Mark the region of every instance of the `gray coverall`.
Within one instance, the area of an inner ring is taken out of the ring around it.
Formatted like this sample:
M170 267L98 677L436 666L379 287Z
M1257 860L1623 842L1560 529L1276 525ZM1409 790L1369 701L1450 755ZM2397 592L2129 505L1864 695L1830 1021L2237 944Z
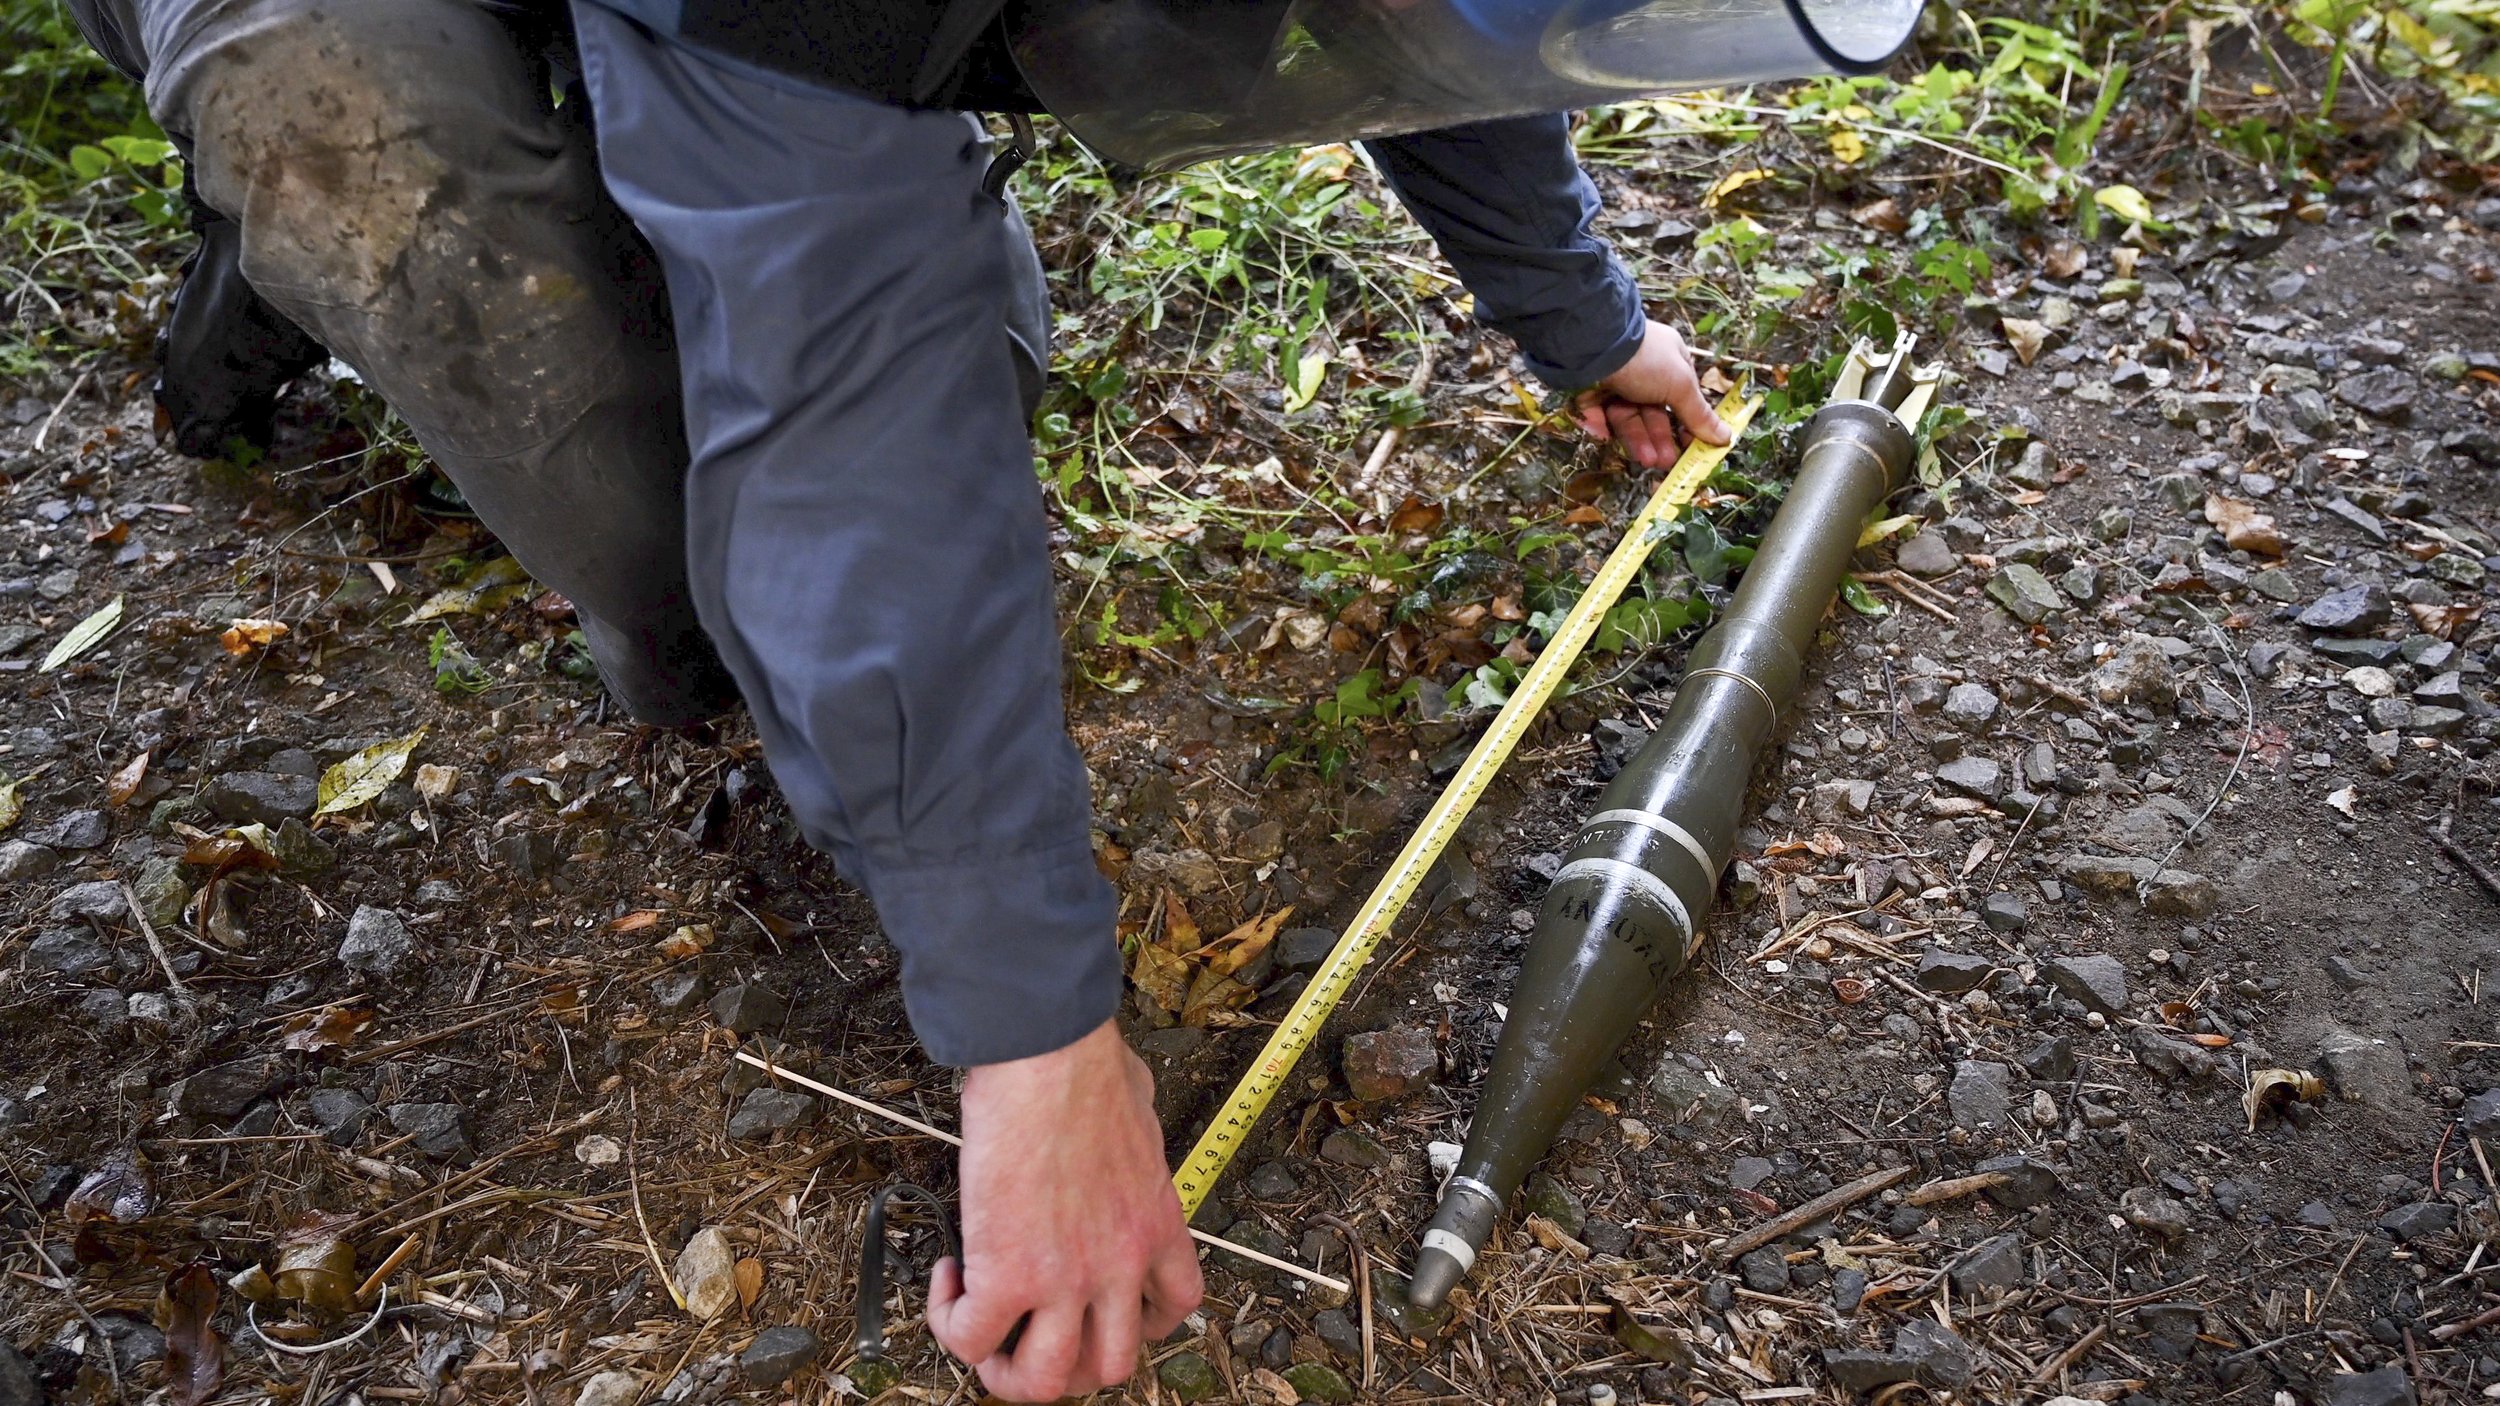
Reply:
M916 1033L935 1060L967 1066L1049 1052L1107 1020L1121 997L1112 894L1092 862L1087 772L1066 734L1045 520L1026 434L1048 327L1035 255L1019 221L979 188L988 150L963 114L894 108L708 54L595 3L575 6L580 64L596 115L597 165L580 114L551 106L535 55L477 0L84 0L90 37L146 83L157 120L191 147L202 197L242 223L246 276L383 393L525 567L576 601L610 684L639 716L680 717L712 705L703 676L715 646L750 707L772 769L806 835L870 896L903 958L903 990ZM1475 294L1480 315L1518 340L1538 376L1560 388L1590 385L1630 359L1645 326L1633 280L1589 230L1598 203L1557 116L1490 123L1373 143L1375 161ZM655 307L649 252L656 251L674 321Z

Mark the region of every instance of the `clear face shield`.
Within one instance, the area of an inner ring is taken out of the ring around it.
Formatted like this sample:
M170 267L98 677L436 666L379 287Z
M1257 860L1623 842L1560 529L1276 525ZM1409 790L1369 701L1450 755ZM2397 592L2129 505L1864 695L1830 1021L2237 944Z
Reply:
M1016 11L1014 56L1042 104L1087 145L1114 162L1152 172L1251 151L1396 134L1521 114L1574 110L1680 90L1879 69L1909 40L1922 0L1024 0Z

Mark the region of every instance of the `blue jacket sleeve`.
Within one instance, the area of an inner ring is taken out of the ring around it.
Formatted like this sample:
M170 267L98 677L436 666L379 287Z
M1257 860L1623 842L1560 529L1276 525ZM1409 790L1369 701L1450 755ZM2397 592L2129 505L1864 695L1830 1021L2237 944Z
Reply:
M1596 190L1575 159L1565 115L1547 115L1483 122L1366 143L1382 175L1461 277L1486 322L1516 340L1538 378L1559 389L1583 389L1622 367L1637 349L1646 326L1636 282L1590 225L1601 207Z

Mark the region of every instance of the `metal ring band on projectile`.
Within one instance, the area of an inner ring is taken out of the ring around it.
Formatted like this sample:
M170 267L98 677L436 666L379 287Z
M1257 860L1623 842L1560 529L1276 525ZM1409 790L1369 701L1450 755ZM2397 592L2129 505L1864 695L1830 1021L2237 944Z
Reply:
M1689 683L1695 679L1714 676L1729 679L1741 684L1752 691L1765 708L1772 726L1776 728L1778 720L1778 707L1767 690L1759 682L1748 676L1731 670L1715 668L1687 671L1684 682ZM1704 867L1709 868L1705 860Z
M1686 679L1722 671L1742 677L1773 700L1773 714L1778 712L1778 699L1794 697L1804 678L1805 666L1802 652L1773 621L1759 614L1741 613L1725 616L1695 647L1687 661Z
M1705 876L1715 883L1716 871L1705 849L1688 830L1668 818L1648 811L1625 808L1602 811L1590 817L1583 828L1611 821L1641 826L1665 837L1677 844L1692 858Z
M1498 1205L1501 1199L1490 1185L1478 1178L1461 1175L1452 1175L1443 1191L1444 1197L1453 1192L1463 1192Z
M1688 945L1696 927L1683 900L1663 878L1638 865L1608 857L1591 857L1571 861L1555 874L1552 883L1557 886L1579 875L1600 875L1619 880L1627 886L1640 892L1674 921Z
M1915 446L1914 432L1896 413L1871 400L1831 401L1809 423L1802 443L1815 450L1845 443L1871 458L1880 478L1879 491L1888 497L1893 485L1893 471L1887 467L1882 441L1895 440L1904 470L1908 466L1909 451Z

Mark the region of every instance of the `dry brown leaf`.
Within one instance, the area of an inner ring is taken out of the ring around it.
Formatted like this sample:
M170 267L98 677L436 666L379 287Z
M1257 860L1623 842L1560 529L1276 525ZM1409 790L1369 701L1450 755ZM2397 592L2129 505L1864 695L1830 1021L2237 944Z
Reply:
M429 763L418 765L412 785L419 796L429 801L441 801L453 794L456 789L459 777L458 769L450 766Z
M1130 980L1157 1007L1177 1014L1184 1007L1190 987L1192 972L1188 962L1178 954L1154 943L1141 943L1132 960Z
M278 1296L301 1305L308 1313L325 1320L343 1316L355 1309L356 1258L353 1246L339 1232L351 1218L314 1215L298 1223L281 1237L274 1281Z
M2082 273L2089 263L2089 254L2082 244L2071 240L2060 240L2050 244L2043 261L2043 268L2052 278L2071 279Z
M70 1224L79 1225L92 1221L131 1223L153 1214L157 1205L157 1193L147 1165L135 1149L125 1149L112 1154L106 1162L81 1180L67 1200L63 1213Z
M1583 1260L1590 1258L1591 1252L1587 1246L1564 1231L1558 1224L1542 1215L1529 1215L1523 1227L1531 1238L1542 1248Z
M746 1257L736 1261L733 1271L736 1292L742 1311L751 1311L761 1294L765 1278L765 1267L758 1258Z
M1202 932L1178 892L1166 888L1164 898L1165 923L1160 945L1166 950L1177 955L1195 951L1203 942Z
M2205 502L2204 513L2206 520L2221 531L2227 544L2232 548L2266 556L2279 557L2285 553L2285 546L2273 518L2251 504L2209 493Z
M224 1345L212 1325L218 1299L217 1277L208 1263L195 1261L169 1277L159 1301L157 1317L166 1341L164 1372L173 1406L197 1406L215 1395L222 1381Z
M1195 1028L1203 1028L1212 1022L1216 1016L1240 1009L1255 999L1256 991L1224 975L1209 970L1198 973L1190 986L1181 1006L1181 1024Z
M610 934L628 934L641 931L655 926L665 918L665 910L635 910L612 920L605 927Z
M240 618L232 621L230 625L219 637L221 646L229 655L240 658L266 647L289 633L289 627L281 621L256 618Z
M1563 526L1603 526L1606 521L1604 514L1596 506L1584 504L1570 509L1559 520Z
M2034 320L2008 317L2001 320L2002 331L2021 364L2026 367L2032 365L2044 348L2051 331L2046 324Z
M143 782L151 759L151 751L142 751L107 780L106 793L108 804L117 809L127 804Z
M331 1005L316 1011L300 1013L288 1019L283 1028L282 1048L293 1051L314 1052L353 1045L374 1022L375 1012L369 1007L350 1005Z
M2187 1035L2187 1041L2208 1048L2228 1048L2233 1042L2232 1037L2222 1034L2200 1032Z
M2407 608L2423 631L2443 640L2453 640L2462 629L2479 618L2482 612L2482 606L2465 604L2431 605L2407 602Z
M2315 1102L2324 1096L2324 1085L2317 1076L2306 1071L2276 1068L2254 1071L2244 1096L2243 1105L2252 1131L2256 1128L2261 1113L2269 1109L2279 1111L2289 1101Z
M1429 533L1436 529L1446 514L1440 505L1426 502L1410 495L1391 515L1389 526L1394 533Z
M1289 905L1279 910L1248 920L1198 953L1216 975L1229 976L1240 971L1268 949L1294 909Z
M1886 234L1899 235L1906 232L1909 222L1907 217L1900 209L1897 201L1890 197L1885 197L1857 207L1849 212L1851 220L1860 225Z
M681 925L658 945L663 958L671 961L684 960L700 955L711 947L716 939L715 931L710 924Z

